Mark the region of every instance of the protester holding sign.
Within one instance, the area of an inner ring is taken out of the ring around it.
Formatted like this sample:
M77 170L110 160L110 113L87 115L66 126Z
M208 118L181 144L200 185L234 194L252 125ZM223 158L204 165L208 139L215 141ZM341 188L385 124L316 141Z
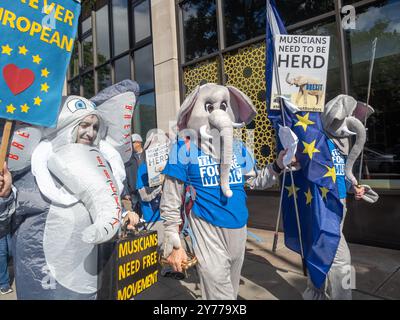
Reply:
M63 98L64 102L56 129L44 129L43 136L47 139L41 142L32 154L32 172L25 172L14 181L18 191L15 221L17 229L14 235L15 268L17 292L18 299L95 299L98 287L97 278L97 245L111 239L118 231L121 219L120 191L123 187L125 176L123 161L121 157L126 147L126 133L131 129L126 127L132 116L137 84L131 82L122 87L117 85L107 89L107 97L102 91L102 99L94 99L99 106L81 97L72 96ZM117 115L120 120L108 124L109 119ZM114 116L107 116L111 111Z

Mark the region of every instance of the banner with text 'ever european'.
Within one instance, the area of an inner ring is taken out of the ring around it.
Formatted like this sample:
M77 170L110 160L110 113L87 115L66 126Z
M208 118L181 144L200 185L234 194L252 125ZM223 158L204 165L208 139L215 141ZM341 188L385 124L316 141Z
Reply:
M48 127L55 127L60 104L65 77L73 48L80 11L80 2L73 0L0 0L0 118L11 120L17 120L36 125Z

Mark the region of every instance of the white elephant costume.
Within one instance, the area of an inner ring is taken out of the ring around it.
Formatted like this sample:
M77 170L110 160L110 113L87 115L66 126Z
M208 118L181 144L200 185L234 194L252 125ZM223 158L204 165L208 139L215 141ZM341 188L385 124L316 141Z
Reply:
M188 219L193 236L193 250L199 262L197 266L200 280L203 299L236 299L238 294L241 269L243 264L247 234L246 229L248 214L246 203L245 182L253 189L265 189L275 184L278 180L270 165L260 171L254 169L254 159L241 141L234 140L233 129L249 124L257 113L250 99L243 93L234 87L211 84L205 84L196 88L184 101L179 112L177 122L181 137L191 139L179 140L172 146L168 162L164 170L165 179L160 207L161 216L165 222L164 248L164 258L168 257L173 250L181 247L178 230L181 223L180 210L182 203L182 196L187 186L192 186L196 194L191 212ZM218 144L220 134L222 143Z
M343 217L340 226L340 238L336 254L330 269L324 286L319 289L315 288L311 281L308 281L308 286L306 290L303 294L304 299L309 300L323 300L327 299L338 300L351 300L353 295L351 290L353 285L349 280L353 281L355 276L351 266L351 257L349 249L343 233L343 226L347 210L346 203L347 191L351 191L355 187L360 187L359 184L353 173L353 167L355 162L362 151L366 140L366 129L363 124L366 120L374 111L371 107L357 101L352 97L345 95L340 95L327 103L321 117L326 136L329 138L328 143L336 173L336 183L338 188L339 198L343 205ZM362 185L365 189L365 195L361 198L370 203L376 202L379 197L368 185ZM354 144L350 139L355 136Z
M120 195L125 177L123 158L130 157L131 148L129 143L131 119L138 91L138 85L130 80L101 91L100 99L94 99L99 105L84 98L76 96L64 97L56 128L42 130L42 141L35 149L32 155L31 169L14 176L14 184L17 189L17 206L14 222L13 246L17 293L18 299L95 299L98 287L97 245L113 238L119 230L122 211ZM92 145L76 143L79 123L89 115L96 115L99 120L99 128L97 136Z

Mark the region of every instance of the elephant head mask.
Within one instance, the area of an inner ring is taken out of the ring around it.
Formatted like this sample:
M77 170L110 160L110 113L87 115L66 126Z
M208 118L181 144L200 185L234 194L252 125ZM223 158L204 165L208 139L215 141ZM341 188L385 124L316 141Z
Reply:
M186 136L187 129L196 134L198 144L205 153L210 155L220 162L220 170L221 188L224 195L228 197L233 196L229 186L229 174L233 153L233 129L242 127L251 122L256 115L256 111L249 97L239 90L230 86L223 86L210 83L196 87L192 93L186 98L182 105L178 115L177 126L181 133Z
M366 120L374 111L372 107L363 103L357 101L352 97L345 95L340 95L327 103L325 107L324 112L321 117L325 132L334 140L337 146L341 149L343 153L348 154L345 169L346 178L354 185L358 185L359 183L353 173L353 167L355 162L363 150L366 140L366 130L364 123ZM363 198L367 201L372 202L377 201L378 196L369 186L365 186L367 191L367 195ZM353 136L357 137L353 145L350 150L350 145L349 138Z

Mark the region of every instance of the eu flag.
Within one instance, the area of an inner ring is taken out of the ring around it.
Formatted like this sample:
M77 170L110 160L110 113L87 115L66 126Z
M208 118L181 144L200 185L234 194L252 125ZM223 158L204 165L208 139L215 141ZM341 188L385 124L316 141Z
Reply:
M291 180L288 176L285 181L282 203L283 223L285 238L285 245L292 250L301 254L300 238L302 242L305 263L311 279L315 287L320 288L324 283L337 251L341 233L340 229L343 213L343 206L340 201L336 181L336 174L328 144L328 140L323 129L319 113L303 112L293 113L290 108L284 107L283 113L279 111L270 110L270 93L272 85L274 66L274 44L273 37L277 34L285 34L286 30L276 8L275 1L267 1L267 49L266 60L267 99L268 117L273 123L276 130L283 124L282 113L285 118L285 124L300 138L296 156L302 169L293 173L294 191ZM299 235L294 201L296 201L299 212L301 238Z
M80 2L75 0L62 0L12 1L0 2L0 118L12 120L17 120L36 125L50 127L55 125L61 101L62 92L67 69L73 48L80 11Z

